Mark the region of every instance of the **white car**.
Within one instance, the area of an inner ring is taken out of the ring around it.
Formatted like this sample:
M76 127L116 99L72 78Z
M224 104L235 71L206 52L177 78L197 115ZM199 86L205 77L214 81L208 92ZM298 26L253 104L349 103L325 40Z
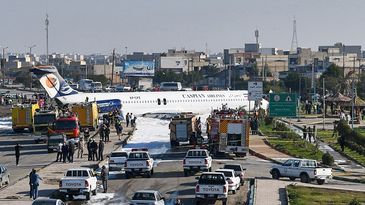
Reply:
M92 170L88 168L76 168L72 169L68 169L64 177L59 181L59 192L72 198L73 196L80 195L85 195L87 200L90 200L91 194L96 195L97 193L97 179Z
M165 205L165 199L159 191L151 190L139 190L141 191L137 191L132 198L130 205L145 205L143 204L150 205Z
M109 171L120 171L124 170L125 163L128 157L128 152L124 151L113 151L108 158L109 158L108 163Z
M195 188L195 199L196 205L199 205L207 202L213 200L215 201L220 200L222 201L222 205L226 205L227 203L228 191L228 182L227 182L223 173L213 172L203 172L200 177L199 176L198 182Z
M183 161L183 164L184 176L188 176L189 173L199 171L211 171L212 162L212 158L209 154L208 150L204 149L192 149L187 152L187 153Z
M230 169L219 169L215 172L223 173L226 178L226 180L228 183L228 190L230 191L234 194L237 192L235 191L240 189L240 181L241 181L239 176L237 175L236 174L234 170Z

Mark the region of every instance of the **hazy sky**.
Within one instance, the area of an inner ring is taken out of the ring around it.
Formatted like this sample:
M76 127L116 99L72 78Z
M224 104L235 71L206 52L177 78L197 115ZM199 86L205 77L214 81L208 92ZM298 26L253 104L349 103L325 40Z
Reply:
M1 25L0 32L0 46L8 47L9 52L25 52L33 44L38 45L32 51L39 54L45 53L45 17L48 12L50 22L49 29L49 52L80 53L86 54L97 53L108 54L114 47L118 53L125 52L124 46L128 46L128 51L162 52L170 48L183 48L204 51L206 42L211 53L221 51L225 48L242 47L246 43L255 41L254 32L256 28L260 31L260 41L263 47L276 47L290 50L294 15L297 21L297 36L299 46L317 48L318 45L326 45L341 42L348 44L365 44L364 34L365 4L364 0L213 0L57 0L0 0L0 11Z

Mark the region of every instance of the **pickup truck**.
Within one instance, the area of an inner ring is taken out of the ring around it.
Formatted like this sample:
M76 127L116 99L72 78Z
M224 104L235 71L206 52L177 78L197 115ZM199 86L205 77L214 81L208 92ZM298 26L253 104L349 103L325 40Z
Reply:
M227 182L224 174L223 173L215 172L203 172L200 177L196 186L195 191L195 199L196 205L200 205L202 201L203 202L206 202L220 200L222 201L222 205L226 205L227 201L228 193L228 182Z
M165 199L159 191L149 190L142 190L135 192L130 203L128 204L133 205L139 205L143 204L154 205L165 205Z
M76 195L85 195L87 200L90 200L91 194L96 195L97 191L97 179L92 170L88 168L78 168L74 169L70 169L66 171L65 177L60 180L59 185L59 192L65 195L67 195L71 198Z
M192 149L188 151L183 161L183 164L184 176L188 176L189 172L196 171L211 171L212 161L212 159L209 154L208 150L204 149Z
M309 183L314 180L320 185L324 184L324 182L332 178L332 168L322 168L318 167L317 161L309 159L289 159L280 165L273 165L272 170L271 168L270 173L273 179L278 179L281 177L289 177L289 179L293 181L297 178L300 178L300 181L304 183Z
M110 156L107 157L109 158L108 163L109 171L122 171L124 168L125 163L128 157L128 152L124 151L114 151L112 152L111 152Z
M149 151L141 151L137 149L132 149L125 163L124 171L125 169L125 175L127 179L136 175L145 175L150 178L153 174L153 167L154 161L150 156L148 152Z

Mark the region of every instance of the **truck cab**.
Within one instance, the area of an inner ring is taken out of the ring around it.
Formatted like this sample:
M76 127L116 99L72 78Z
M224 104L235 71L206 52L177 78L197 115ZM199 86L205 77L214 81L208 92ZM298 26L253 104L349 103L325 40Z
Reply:
M132 149L132 150L129 154L127 160L125 161L125 165L124 169L125 171L125 175L127 179L136 175L144 175L150 178L153 174L153 168L154 162L153 158L151 158L147 150L148 149L142 148L144 149Z
M48 128L52 126L56 119L57 113L54 111L40 110L36 110L35 114L34 112L33 129L33 138L36 143L43 142L47 141Z
M71 140L75 142L73 143L77 143L79 139L80 133L80 125L79 120L77 116L71 114L69 115L66 114L59 117L55 122L53 128L53 132L58 133L64 133L66 136L68 140Z

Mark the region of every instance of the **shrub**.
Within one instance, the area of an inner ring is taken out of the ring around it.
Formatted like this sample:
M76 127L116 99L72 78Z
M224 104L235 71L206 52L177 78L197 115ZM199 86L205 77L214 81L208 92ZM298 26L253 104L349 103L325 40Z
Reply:
M361 205L360 201L356 198L354 198L347 204L350 205Z
M334 162L334 159L332 155L327 152L326 153L322 155L322 163L329 166L332 166Z

